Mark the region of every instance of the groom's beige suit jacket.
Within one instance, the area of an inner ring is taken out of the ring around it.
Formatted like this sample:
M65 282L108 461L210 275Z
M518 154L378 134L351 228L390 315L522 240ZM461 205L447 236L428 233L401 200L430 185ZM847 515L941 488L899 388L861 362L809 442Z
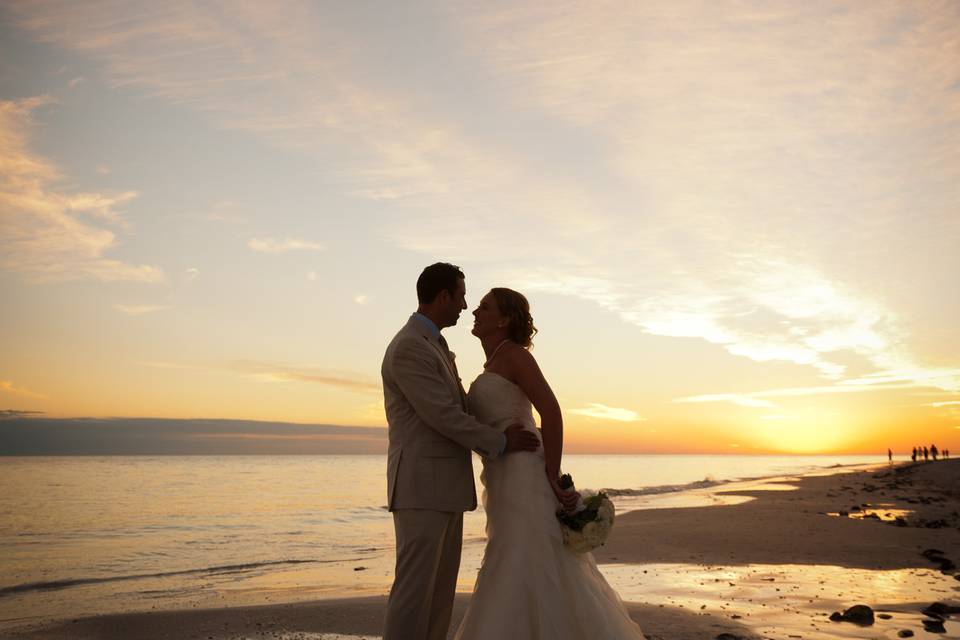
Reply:
M412 316L387 347L381 369L388 426L388 506L390 511L401 509L424 509L455 512L475 509L477 504L471 458L471 449L488 458L500 454L505 441L502 433L477 421L467 413L466 396L455 366L454 356L425 322Z

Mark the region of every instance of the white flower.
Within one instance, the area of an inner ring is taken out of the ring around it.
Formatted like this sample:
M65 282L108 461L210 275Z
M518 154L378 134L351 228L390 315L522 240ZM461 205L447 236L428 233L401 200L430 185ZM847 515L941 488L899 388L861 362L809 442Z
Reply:
M576 553L584 553L604 544L612 530L613 523L615 516L615 507L606 495L601 493L601 500L600 505L596 507L595 518L585 524L578 530L573 529L561 520L561 530L563 542L570 550ZM580 494L587 499L597 494L585 491Z

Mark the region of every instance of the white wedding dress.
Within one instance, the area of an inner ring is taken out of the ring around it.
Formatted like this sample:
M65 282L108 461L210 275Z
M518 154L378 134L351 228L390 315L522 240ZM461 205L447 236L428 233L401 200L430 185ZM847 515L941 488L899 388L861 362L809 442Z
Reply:
M575 554L564 547L555 513L560 506L545 476L543 449L537 451L511 453L490 461L485 460L481 480L484 486L483 501L487 516L487 545L470 604L456 635L456 640L573 640L644 639L640 629L630 618L618 595L608 584L598 569L591 553ZM472 384L468 393L469 407L478 420L500 430L519 422L536 432L531 403L520 388L502 376L485 371Z

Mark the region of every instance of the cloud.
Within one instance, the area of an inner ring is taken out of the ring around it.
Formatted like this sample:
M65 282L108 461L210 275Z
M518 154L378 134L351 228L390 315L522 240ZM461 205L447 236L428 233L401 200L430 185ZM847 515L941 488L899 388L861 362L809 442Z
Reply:
M100 221L123 227L125 223L118 208L137 197L136 192L106 193L68 193L56 186L60 176L55 166L28 150L33 110L52 102L48 97L35 97L17 101L0 100L0 209L4 212L0 219L0 269L21 274L30 281L76 280L125 281L155 283L164 281L164 274L158 267L130 264L106 257L106 253L117 243L115 233L93 222Z
M213 204L209 212L203 215L205 219L213 221L229 223L235 223L244 220L244 207L239 203L228 200L223 200Z
M636 412L628 409L612 407L598 403L588 403L587 407L583 408L567 410L567 413L570 413L605 420L611 420L623 422L631 422L646 421Z
M320 251L324 249L323 245L315 242L293 238L289 238L279 239L267 237L265 238L253 238L248 241L248 247L255 251L263 253L280 254L292 251Z
M386 429L318 424L304 424L234 420L185 420L149 418L57 419L32 416L12 416L0 420L0 455L165 455L274 454L381 454L385 452L387 441Z
M681 403L727 402L739 406L757 408L768 408L775 407L775 404L767 400L760 399L754 394L706 394L704 395L692 396L675 399L674 402Z
M359 434L293 433L280 434L276 433L252 433L234 432L200 433L192 434L188 437L203 440L256 441L286 442L323 443L345 442L356 443L364 442L382 444L384 439L384 434L379 430L369 429L371 435Z
M368 296L364 294L358 294L353 299L354 303L362 306L368 304L369 300Z
M741 406L762 408L776 406L765 398L774 398L873 392L892 390L903 390L921 388L945 388L949 390L960 381L960 370L947 369L919 373L915 372L881 372L860 378L838 381L835 385L773 389L754 392L707 394L677 398L672 402L687 403L726 402ZM924 406L941 406L960 403L945 402L928 404Z
M484 130L473 130L460 113L448 111L429 94L396 86L396 66L417 71L416 50L391 40L400 34L377 32L378 18L364 25L334 10L320 16L311 2L289 2L281 13L262 5L173 4L158 8L154 4L102 1L78 7L68 2L15 5L10 11L14 24L38 39L90 58L100 64L105 81L115 87L131 88L205 114L219 127L249 132L282 147L309 151L342 149L327 179L336 180L345 192L391 205L388 210L403 209L404 216L383 215L379 232L399 247L433 253L436 247L461 246L466 253L483 257L483 241L500 242L504 250L516 255L526 235L546 230L573 240L606 224L606 212L575 181L544 173L540 156L523 158L506 150ZM493 231L506 225L521 231L506 237ZM456 215L470 216L473 224L465 228ZM370 34L355 31L370 28Z
M960 401L946 401L942 402L938 402L930 403L924 406L940 407L960 405Z
M33 416L41 415L45 412L40 411L18 410L6 409L8 410L0 410L0 419L4 419L25 418Z
M132 305L116 304L112 307L118 311L127 315L134 316L138 316L170 308L168 305Z
M950 392L960 392L960 369L931 368L933 369L912 369L885 371L876 372L859 378L844 380L839 384L856 386L885 385L900 383L908 383L912 386L925 387L933 387Z
M382 393L382 387L380 383L363 374L345 371L334 371L308 365L296 365L249 360L240 360L228 363L200 363L149 361L140 362L141 365L155 368L168 369L225 371L246 376L267 382L300 382L324 385L363 394Z
M43 395L25 388L15 386L13 382L8 380L0 380L0 390L11 395L28 398L40 399L44 399L47 397Z
M957 116L956 102L952 100L958 63L951 46L958 31L956 6L945 2L904 7L878 3L866 8L809 3L804 5L745 2L721 14L704 11L703 2L683 1L672 3L570 3L562 7L501 2L466 8L459 4L450 12L470 53L487 61L504 85L521 88L508 94L518 105L618 140L625 157L641 157L653 151L662 164L655 166L655 180L683 180L689 165L712 164L717 178L697 187L713 190L732 172L750 163L761 171L769 159L780 165L812 151L824 142L811 136L821 130L834 130L839 135L883 135L895 126L917 126L917 107L930 124ZM734 162L729 167L716 163L719 152ZM843 154L843 145L819 150ZM779 183L755 186L754 193ZM690 153L695 141L701 153Z
M960 123L960 61L952 47L960 35L960 7L950 3L904 6L876 4L867 9L809 4L740 3L730 12L705 12L700 2L609 4L550 6L497 2L455 11L467 51L486 61L516 109L536 113L560 132L574 130L597 141L609 179L590 185L634 202L595 244L589 236L581 240L580 261L551 259L552 267L533 277L527 264L513 273L534 288L588 299L655 335L699 338L757 362L782 361L815 368L826 379L839 380L847 373L840 352L859 353L878 369L926 369L909 356L910 333L924 334L937 317L955 318L960 306L934 292L950 290L960 265L954 246L960 234L954 203L960 195L960 148L955 142ZM937 303L935 311L916 304L908 290ZM950 258L922 259L917 252ZM816 37L826 23L831 36Z
M161 361L141 361L137 364L148 367L162 369L196 370L204 370L215 369L216 367L190 363L165 362Z
M397 99L358 84L350 62L356 57L363 57L369 44L357 41L346 29L338 28L336 11L319 16L314 3L293 0L280 12L255 3L241 7L227 3L178 3L160 7L148 2L134 3L107 0L88 4L82 9L68 2L24 3L10 7L12 22L38 39L91 58L100 63L105 81L115 87L134 87L155 97L205 113L220 126L252 132L284 147L315 148L321 142L360 142L365 159L394 157L394 161L376 164L347 177L357 190L367 189L388 198L391 190L431 191L429 166L417 164L418 149L445 142L426 135L416 145L396 145L396 111ZM392 186L379 186L387 176Z
M824 274L808 266L792 264L780 259L752 255L735 258L714 268L698 270L695 276L682 272L644 272L627 284L627 274L617 277L604 270L595 275L571 275L551 270L515 273L515 281L523 288L574 296L591 301L653 335L698 338L724 347L729 353L759 362L781 361L813 367L827 380L841 380L847 368L835 359L845 353L856 353L883 371L841 382L849 386L901 383L953 391L960 388L960 370L921 367L906 356L904 346L907 336L895 313L869 297L846 288Z
M117 206L131 201L138 197L137 192L121 192L112 196L107 196L97 193L81 193L70 196L65 201L68 211L82 213L105 220L120 226L125 226L125 222L121 213L116 210Z
M272 363L253 361L237 361L228 366L229 370L251 376L261 380L273 382L301 382L319 384L359 393L379 393L383 390L380 384L362 375L351 373L331 371L309 366L292 366Z
M200 272L198 268L191 267L184 270L184 275L186 282L193 282L198 277Z

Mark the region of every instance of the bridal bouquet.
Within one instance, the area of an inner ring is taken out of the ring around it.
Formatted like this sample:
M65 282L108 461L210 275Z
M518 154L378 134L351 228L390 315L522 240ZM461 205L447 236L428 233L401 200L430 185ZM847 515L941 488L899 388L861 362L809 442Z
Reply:
M613 504L604 492L595 493L584 490L581 494L581 500L574 512L570 513L560 510L556 514L561 526L563 544L576 553L584 553L604 544L612 528L615 515L615 509ZM563 490L574 489L572 477L568 474L562 474L558 484Z

